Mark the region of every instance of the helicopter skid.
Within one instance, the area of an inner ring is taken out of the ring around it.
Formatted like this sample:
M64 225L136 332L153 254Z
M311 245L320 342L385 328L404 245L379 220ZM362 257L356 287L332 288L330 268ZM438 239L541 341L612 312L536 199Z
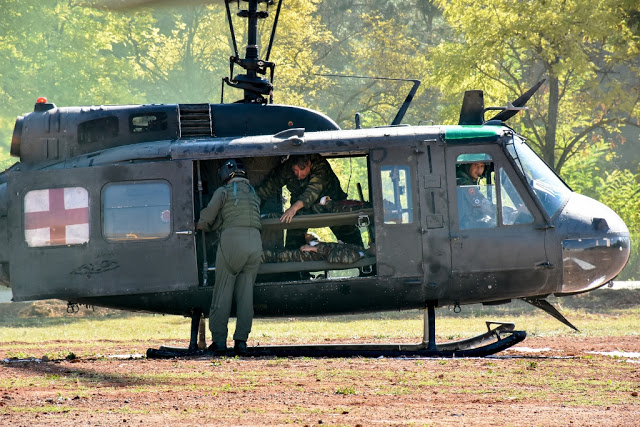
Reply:
M489 356L504 350L524 340L526 336L526 331L515 331L513 323L487 321L488 331L475 337L463 340L434 345L428 342L424 342L417 344L348 344L314 345L257 346L248 348L246 356L253 357L369 357L434 357L438 358L481 357ZM233 349L213 352L206 350L192 350L188 349L162 346L158 349L148 349L147 358L170 358L200 356L235 356Z

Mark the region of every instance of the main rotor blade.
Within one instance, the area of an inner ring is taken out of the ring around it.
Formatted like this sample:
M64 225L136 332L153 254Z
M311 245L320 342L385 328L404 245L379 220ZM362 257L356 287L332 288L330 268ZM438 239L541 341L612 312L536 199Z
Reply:
M143 8L155 8L164 6L175 7L189 5L214 4L224 4L224 0L87 0L84 5L97 8L111 10L125 10Z
M527 102L540 87L546 79L543 79L540 81L526 92L514 101L512 103L513 107L523 107ZM501 112L494 116L491 120L498 120L504 122L517 114L520 110L506 110Z

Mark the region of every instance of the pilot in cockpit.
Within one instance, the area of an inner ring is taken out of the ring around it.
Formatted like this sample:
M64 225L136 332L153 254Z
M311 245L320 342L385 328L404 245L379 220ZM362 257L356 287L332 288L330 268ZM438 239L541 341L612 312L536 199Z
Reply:
M496 226L496 221L497 215L495 197L495 188L491 183L487 183L489 174L493 168L489 156L482 154L478 155L467 155L474 158L468 163L464 163L456 165L456 179L458 198L459 224L461 229L482 228L491 228Z
M478 185L479 181L483 176L485 172L486 164L482 162L475 162L475 163L459 165L459 166L456 172L457 185Z

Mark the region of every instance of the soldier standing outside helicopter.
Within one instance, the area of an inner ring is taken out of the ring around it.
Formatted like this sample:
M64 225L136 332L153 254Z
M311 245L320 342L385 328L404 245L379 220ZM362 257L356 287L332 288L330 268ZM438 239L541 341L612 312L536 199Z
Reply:
M289 224L297 213L312 213L311 209L322 197L327 196L332 200L338 201L347 199L347 195L342 189L338 178L325 158L318 154L292 156L273 170L269 174L257 189L257 193L261 200L266 200L279 194L284 185L291 194L291 205L281 216L280 221ZM330 228L338 240L347 243L363 246L362 238L358 229L354 224L344 226L334 226ZM296 249L305 244L304 236L307 229L288 229L285 248L290 249Z
M240 160L231 160L224 162L217 174L224 184L216 190L208 206L202 211L196 228L209 231L221 228L220 242L217 250L215 283L210 311L209 325L213 341L208 350L219 352L225 350L228 331L228 323L233 297L236 301L237 321L234 336L234 350L240 355L248 353L246 342L252 327L253 313L253 287L262 256L261 227L259 209L259 200L246 175L244 168Z

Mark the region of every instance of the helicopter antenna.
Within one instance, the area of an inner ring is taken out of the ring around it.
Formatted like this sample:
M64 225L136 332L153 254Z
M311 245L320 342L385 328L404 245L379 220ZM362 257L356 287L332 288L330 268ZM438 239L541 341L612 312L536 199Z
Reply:
M396 81L413 82L413 85L407 96L391 124L392 126L400 125L419 87L421 83L421 80L412 79L376 77L349 75L331 74L316 74L314 75L325 77L350 78L362 79Z
M510 118L514 116L520 111L529 109L525 105L528 101L544 82L547 79L543 79L514 101L508 104L504 107L484 107L484 96L482 90L471 90L465 91L459 119L459 125L481 125L488 122L484 120L485 111L496 110L502 111L488 121L496 121L505 122Z

